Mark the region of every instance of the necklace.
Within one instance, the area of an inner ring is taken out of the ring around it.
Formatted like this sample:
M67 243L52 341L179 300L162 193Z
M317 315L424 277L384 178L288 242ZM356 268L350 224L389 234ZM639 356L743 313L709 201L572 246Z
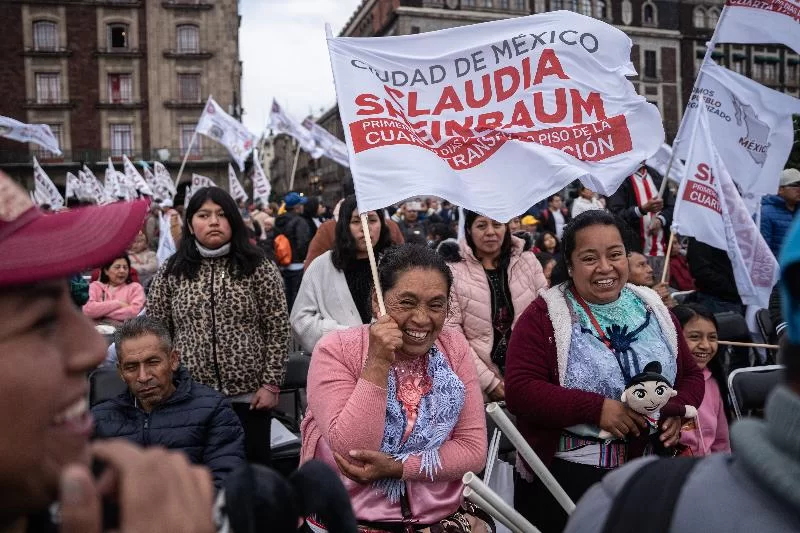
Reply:
M430 377L427 372L428 362L428 354L424 356L404 361L400 360L395 362L394 368L397 384L397 397L403 406L407 413L416 413L422 397L426 395L432 389L432 382Z

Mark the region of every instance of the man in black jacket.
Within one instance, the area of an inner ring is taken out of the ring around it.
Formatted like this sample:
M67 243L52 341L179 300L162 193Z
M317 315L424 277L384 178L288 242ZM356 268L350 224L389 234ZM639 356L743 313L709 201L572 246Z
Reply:
M126 322L115 332L115 345L118 357L118 369L129 390L115 398L98 404L92 410L96 422L95 438L122 437L144 446L159 445L170 449L183 451L193 463L205 465L212 472L215 485L218 489L227 475L245 462L244 437L242 426L227 399L217 391L193 381L186 369L180 367L177 351L173 347L168 331L160 322L142 315Z
M286 213L278 217L275 222L275 235L285 235L291 246L291 264L280 266L284 280L288 311L291 311L302 281L304 264L312 236L311 229L307 220L302 216L303 206L307 203L307 199L296 192L289 192L284 199Z
M659 173L643 164L638 171L625 179L616 192L607 199L607 209L623 219L640 241L638 247L647 258L654 272L655 279L661 279L665 261L666 247L673 215L674 198L668 186L664 191L662 198L657 195L663 179Z

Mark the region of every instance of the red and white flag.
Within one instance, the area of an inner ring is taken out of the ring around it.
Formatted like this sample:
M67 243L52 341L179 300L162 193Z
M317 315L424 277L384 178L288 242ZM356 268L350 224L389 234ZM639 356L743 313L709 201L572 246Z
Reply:
M603 195L611 195L625 178L660 147L665 136L658 108L637 93L626 77L636 74L630 60L631 38L609 24L566 10L406 36L375 38L328 37L328 44L360 212L377 209L413 196L435 195L499 220L508 220L576 179Z
M674 209L672 231L684 236L691 236L709 245L726 251L731 262L738 292L744 304L764 308L768 307L770 293L780 277L777 261L761 235L714 145L707 111L702 105L695 116L694 135L686 162L687 174L680 186Z
M780 43L792 48L795 52L800 53L800 2L796 0L727 0L715 34L716 41L726 43Z
M241 183L240 183L232 166L229 163L228 167L229 187L230 195L237 201L247 202L249 199L249 197Z
M253 150L253 200L260 202L264 207L269 203L269 199L271 192L271 185L266 175L263 170L257 150Z
M777 194L780 174L790 154L794 138L792 114L800 114L800 99L768 88L748 78L709 61L703 64L702 72L687 105L682 123L675 141L676 156L686 160L691 141L694 136L695 114L701 105L706 110L711 133L716 149L730 171L731 177L739 187L749 211L754 214L764 194Z
M244 162L255 145L255 136L240 122L228 114L209 96L203 112L196 127L196 132L204 135L223 145L229 152L233 160L237 162L240 170L244 170Z

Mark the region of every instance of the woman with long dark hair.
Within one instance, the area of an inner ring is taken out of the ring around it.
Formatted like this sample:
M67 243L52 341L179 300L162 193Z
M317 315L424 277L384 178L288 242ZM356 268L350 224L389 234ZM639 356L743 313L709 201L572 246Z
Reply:
M194 379L221 392L230 398L245 430L245 441L248 460L269 464L270 419L268 411L277 405L287 357L288 329L286 303L280 274L273 263L265 259L263 252L249 241L245 224L235 202L228 193L218 187L207 187L194 193L186 210L183 235L177 251L162 267L152 281L148 299L148 313L168 326L181 357Z
M548 285L541 266L534 254L524 252L524 241L512 235L507 225L471 211L465 210L465 238L460 244L460 261L451 264L454 278L453 290L452 323L460 327L469 342L482 390L493 400L504 400L504 374L507 343L518 318L535 298L540 289L546 289Z
M367 255L367 243L357 208L355 196L350 195L342 203L335 229L335 239L333 249L317 257L309 266L304 275L297 298L291 312L290 321L295 337L304 349L310 352L324 335L332 331L369 323L372 317L371 300L372 282L371 271ZM384 217L378 212L370 211L367 216L371 239L377 257L391 245L390 233Z

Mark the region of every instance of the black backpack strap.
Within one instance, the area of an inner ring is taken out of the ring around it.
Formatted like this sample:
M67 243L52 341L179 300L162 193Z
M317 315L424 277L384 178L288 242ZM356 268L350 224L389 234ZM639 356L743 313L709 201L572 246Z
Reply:
M688 457L654 460L641 468L630 477L615 498L605 523L603 533L669 533L675 507L683 486L690 473L698 462L698 458Z

